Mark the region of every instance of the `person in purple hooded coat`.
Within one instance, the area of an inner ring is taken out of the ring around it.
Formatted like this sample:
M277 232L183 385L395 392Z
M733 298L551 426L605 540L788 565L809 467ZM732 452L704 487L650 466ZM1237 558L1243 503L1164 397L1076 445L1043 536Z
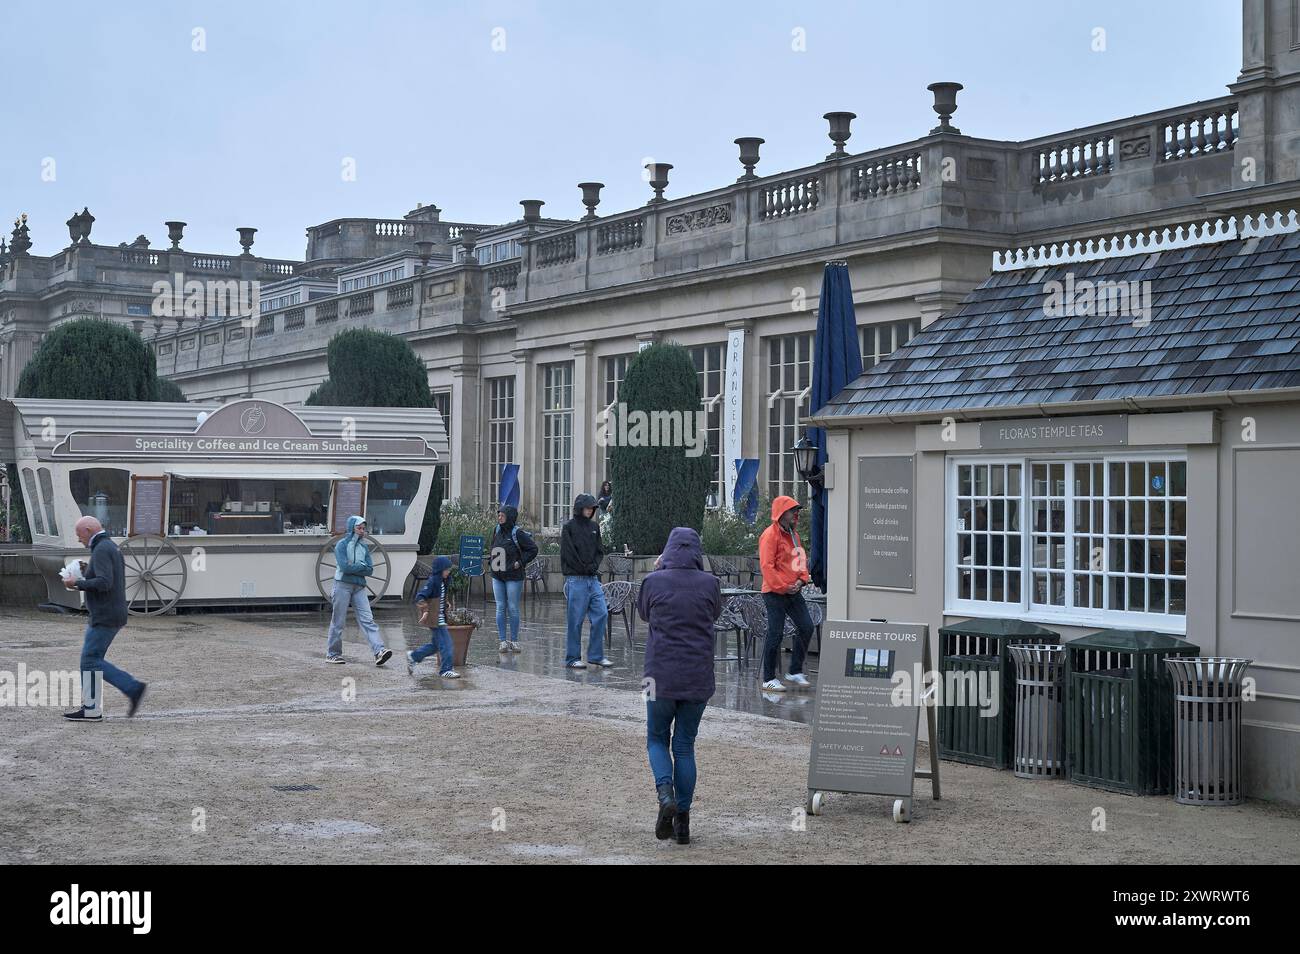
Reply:
M647 704L647 749L659 803L655 832L660 841L675 835L678 844L689 844L689 814L697 776L694 748L695 738L708 701L714 692L714 624L723 609L719 580L704 570L700 537L694 529L679 527L673 529L654 570L641 583L638 604L639 616L649 624L644 670Z

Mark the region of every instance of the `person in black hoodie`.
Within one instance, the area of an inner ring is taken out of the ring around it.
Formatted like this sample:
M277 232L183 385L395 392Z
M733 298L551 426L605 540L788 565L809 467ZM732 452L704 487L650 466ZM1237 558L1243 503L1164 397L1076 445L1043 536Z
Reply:
M597 507L596 499L588 494L581 494L575 500L572 518L564 525L561 535L561 561L567 609L566 667L573 669L585 669L589 664L606 668L613 666L614 662L604 656L604 640L608 619L608 610L599 576L599 567L604 554L599 527L593 518ZM590 619L590 634L586 664L581 658L581 631L584 614Z
M530 534L516 525L518 512L515 507L506 505L499 508L497 514L498 524L491 541L490 561L500 653L519 652L518 635L520 623L520 606L526 567L538 554L538 548ZM506 619L509 618L509 638L507 639Z

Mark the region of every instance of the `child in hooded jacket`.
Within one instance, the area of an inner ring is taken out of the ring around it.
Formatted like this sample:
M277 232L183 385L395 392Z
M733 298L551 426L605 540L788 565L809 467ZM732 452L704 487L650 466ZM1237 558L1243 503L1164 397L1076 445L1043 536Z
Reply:
M439 657L440 675L444 678L455 679L461 676L453 667L454 654L451 636L446 623L447 582L452 570L451 560L446 557L436 557L432 564L430 576L416 594L415 599L421 611L420 623L431 627L431 641L413 651L407 651L407 664L408 674L414 675L414 666L436 652Z

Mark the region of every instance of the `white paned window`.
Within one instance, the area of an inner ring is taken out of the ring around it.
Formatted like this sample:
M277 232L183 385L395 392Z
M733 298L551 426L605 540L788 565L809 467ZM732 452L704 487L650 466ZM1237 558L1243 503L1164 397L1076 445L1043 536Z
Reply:
M920 318L859 327L863 370L868 370L916 335L920 329Z
M947 612L981 615L1016 614L1043 621L1184 631L1186 611L1187 461L1175 456L1103 457L1084 459L950 458L948 467L947 536Z
M571 508L573 429L573 362L542 365L543 403L542 465L543 473L543 523L546 528L558 528L569 518Z
M766 398L768 411L767 448L765 463L769 496L787 495L797 497L803 489L795 467L792 449L806 431L798 422L809 413L811 385L813 333L768 338L769 376Z
M507 464L514 462L515 377L511 376L490 378L489 383L488 431L489 443L489 487L490 501L494 503L499 500L502 468Z

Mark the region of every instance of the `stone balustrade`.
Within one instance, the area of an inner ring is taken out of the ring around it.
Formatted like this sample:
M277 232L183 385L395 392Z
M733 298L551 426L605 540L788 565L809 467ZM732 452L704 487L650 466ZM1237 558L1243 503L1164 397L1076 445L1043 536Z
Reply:
M1115 136L1111 133L1104 133L1037 148L1035 157L1036 183L1061 182L1087 176L1105 175L1113 171L1115 162Z
M339 309L339 301L336 299L321 302L316 305L314 311L316 324L321 324L333 322L338 319Z
M288 331L301 329L305 327L305 319L306 311L302 306L289 309L285 314L284 319L284 330Z
M414 285L410 282L388 289L386 293L385 309L390 311L397 308L409 307L414 300Z
M760 218L764 220L778 219L814 210L819 206L822 188L820 174L810 174L770 184L766 184L761 187Z
M350 318L360 317L372 314L374 310L374 293L368 291L358 294L350 295L347 300L348 304L347 315Z
M156 267L161 264L166 265L165 256L158 252L149 250L136 250L124 249L119 252L120 261L127 265L141 265L149 267Z
M488 288L503 288L509 290L513 290L517 288L519 276L522 268L521 262L516 261L488 269Z
M410 222L398 221L388 221L380 220L373 223L374 235L382 237L409 237L415 234L414 226Z
M596 250L599 256L641 248L644 242L645 219L639 215L635 217L609 222L602 222L597 227L597 237Z
M886 196L918 188L921 183L921 154L918 150L904 153L876 158L852 164L849 169L849 198L853 201Z
M535 262L540 269L569 263L574 261L576 257L576 249L575 234L569 231L553 236L548 236L537 241Z
M1157 136L1156 162L1169 162L1207 155L1233 149L1238 139L1238 106L1234 103L1228 105L1168 119L1161 122Z
M196 271L220 271L224 272L231 271L234 267L231 259L218 256L192 256L189 261L189 268Z

